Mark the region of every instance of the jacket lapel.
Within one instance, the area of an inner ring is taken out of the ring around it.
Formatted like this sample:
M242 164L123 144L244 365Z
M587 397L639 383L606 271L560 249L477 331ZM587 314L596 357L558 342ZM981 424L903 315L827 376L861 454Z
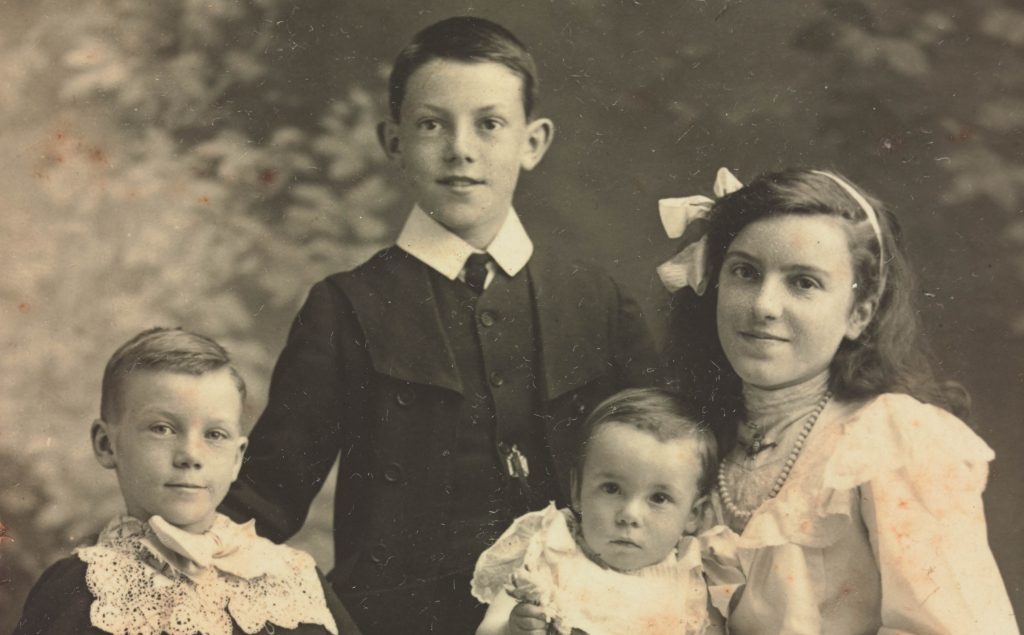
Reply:
M540 343L541 371L546 401L550 401L608 372L608 315L597 292L573 274L573 270L563 262L549 257L546 250L536 250L527 267L533 287Z
M428 267L395 246L381 252L351 275L345 277L344 288L352 304L366 338L366 343L375 371L407 382L432 385L462 393L462 387L441 321Z

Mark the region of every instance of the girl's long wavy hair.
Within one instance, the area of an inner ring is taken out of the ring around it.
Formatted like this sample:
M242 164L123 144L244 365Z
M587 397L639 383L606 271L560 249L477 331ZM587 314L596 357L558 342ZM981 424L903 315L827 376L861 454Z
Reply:
M872 319L859 338L842 342L830 366L830 387L837 399L862 400L887 392L905 393L965 417L969 400L966 392L957 384L938 382L934 374L932 354L922 337L916 302L915 280L905 256L901 229L895 216L872 197L857 189L876 210L882 237L881 247L864 210L840 185L827 176L807 169L792 169L762 175L743 188L717 200L709 213L707 239L708 289L702 298L686 287L672 296L665 359L678 381L680 391L697 402L718 436L724 452L733 444L737 419L744 416L740 381L723 352L716 325L719 274L728 247L744 228L758 220L785 215L825 215L843 218L855 274L855 303L874 298L876 307Z

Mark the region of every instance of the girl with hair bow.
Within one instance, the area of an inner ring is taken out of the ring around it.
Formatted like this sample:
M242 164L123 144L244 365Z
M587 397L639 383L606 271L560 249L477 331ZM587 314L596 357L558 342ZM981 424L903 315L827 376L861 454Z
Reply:
M670 237L683 237L684 250L658 269L663 282L674 293L667 353L683 392L701 405L724 450L712 498L716 519L740 533L738 554L747 583L735 587L728 608L728 630L734 634L1018 633L1011 606L987 540L981 497L993 451L960 420L968 403L963 390L937 381L919 329L911 274L895 217L843 177L831 172L793 169L762 175L745 187L723 168L715 184L716 201L701 196L661 201L662 218Z

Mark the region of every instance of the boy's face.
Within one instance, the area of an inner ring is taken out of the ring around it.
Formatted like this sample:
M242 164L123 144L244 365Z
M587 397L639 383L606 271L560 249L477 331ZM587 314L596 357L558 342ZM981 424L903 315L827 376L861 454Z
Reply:
M124 379L116 421L95 421L92 432L94 451L102 466L115 469L129 515L144 521L153 515L159 515L172 524L194 533L206 531L213 523L217 507L238 475L247 440L240 432L241 398L228 368L223 368L200 375L152 370L134 372Z
M630 425L611 422L601 426L589 442L582 474L573 486L574 502L582 518L582 536L588 547L610 566L622 570L635 570L658 563L665 559L685 533L696 531L701 501L697 495L697 484L701 469L695 440L689 439L659 440L650 433L639 430Z
M527 121L524 107L522 79L506 66L495 62L468 62L446 59L434 59L421 66L409 77L401 110L401 122L387 122L381 129L381 141L389 157L400 163L417 201L423 210L451 231L478 248L485 248L499 229L510 208L520 169L530 170L539 163L550 143L553 132L552 121L543 118Z

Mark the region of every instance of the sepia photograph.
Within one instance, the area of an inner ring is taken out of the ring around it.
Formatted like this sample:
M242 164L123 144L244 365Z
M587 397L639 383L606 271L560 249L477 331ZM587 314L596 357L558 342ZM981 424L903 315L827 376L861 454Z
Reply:
M1024 7L1011 0L676 0L305 0L34 0L0 0L0 561L0 634L227 633L668 635L1020 633L1024 600L1024 308Z

